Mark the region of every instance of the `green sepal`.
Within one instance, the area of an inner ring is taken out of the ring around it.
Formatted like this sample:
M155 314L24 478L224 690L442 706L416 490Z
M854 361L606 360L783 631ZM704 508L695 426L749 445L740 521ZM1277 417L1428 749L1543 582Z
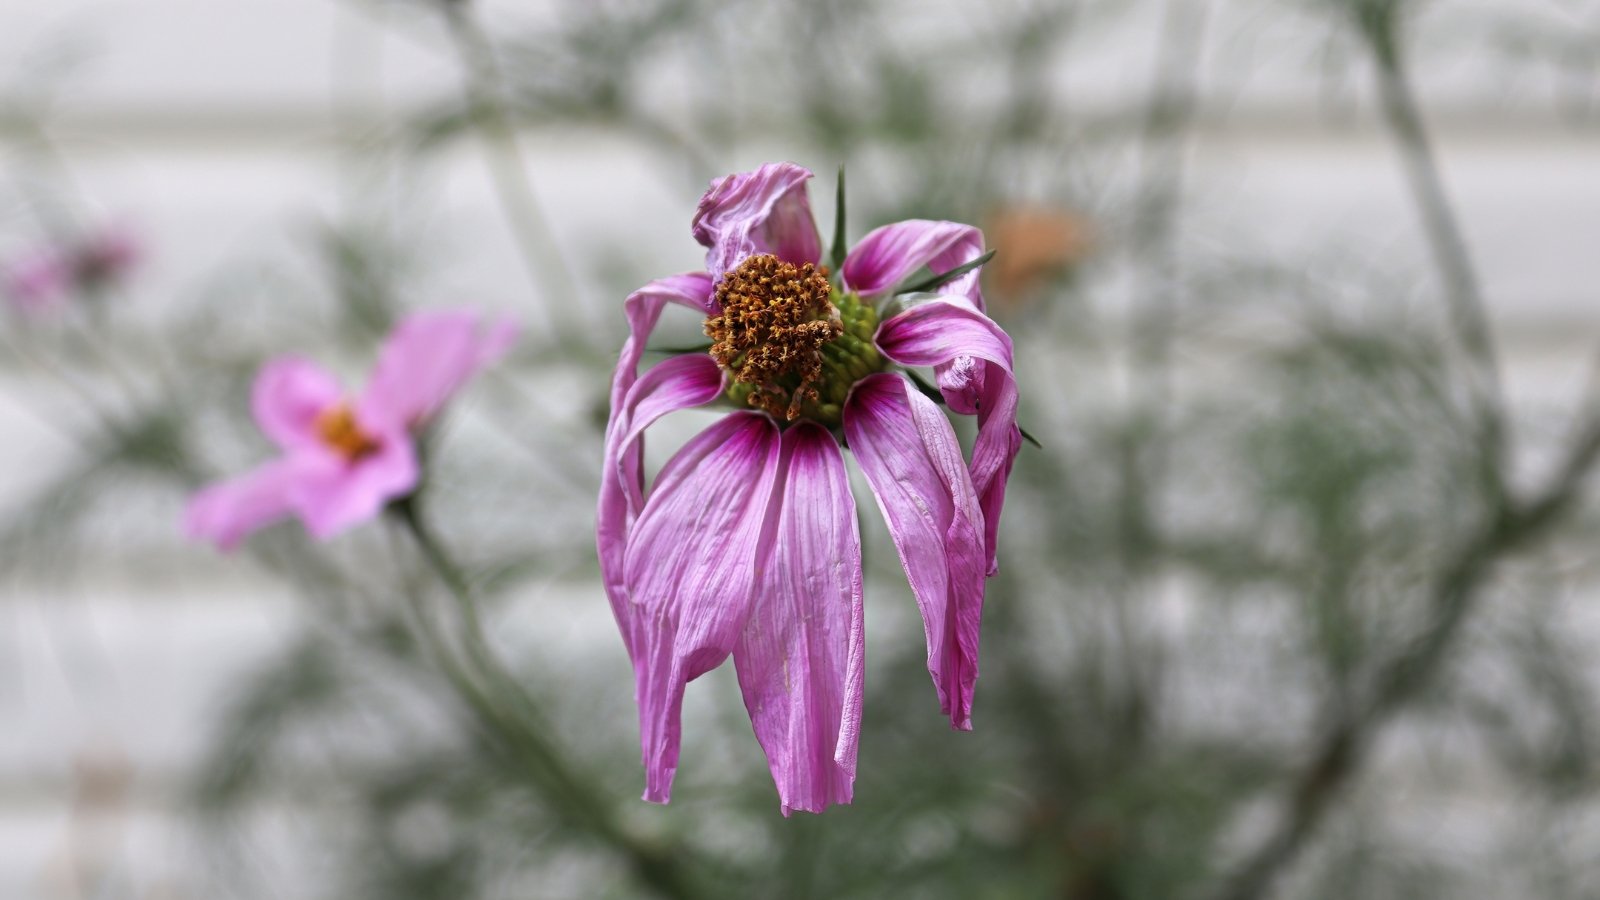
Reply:
M926 279L899 288L893 293L921 293L930 292L971 271L984 265L994 257L996 250L990 250L982 256L942 273L933 275Z
M829 256L829 266L837 279L846 255L846 239L845 235L846 225L846 185L844 164L840 164L838 171L836 193L836 211L833 238Z
M677 347L648 347L646 352L670 355L676 355L694 353L704 353L709 352L713 344L709 342L696 345Z

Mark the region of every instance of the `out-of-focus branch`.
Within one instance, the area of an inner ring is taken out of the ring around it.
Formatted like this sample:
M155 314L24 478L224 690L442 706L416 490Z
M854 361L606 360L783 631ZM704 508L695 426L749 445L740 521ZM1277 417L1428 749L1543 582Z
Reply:
M1185 136L1197 103L1196 69L1210 3L1175 0L1167 4L1152 86L1143 117L1140 142L1140 183L1131 225L1130 244L1137 274L1129 335L1130 418L1120 440L1119 521L1123 590L1114 610L1129 680L1128 740L1136 741L1143 729L1160 659L1153 649L1132 647L1134 632L1130 608L1153 546L1153 508L1165 478L1167 447L1165 419L1171 391L1170 356L1177 312L1178 250L1175 238L1188 148Z
M1278 875L1292 863L1359 770L1384 727L1421 693L1449 656L1497 563L1546 534L1578 498L1584 481L1600 457L1600 404L1591 402L1561 464L1544 487L1520 499L1509 494L1505 484L1506 437L1499 370L1483 297L1470 255L1440 179L1430 143L1408 81L1397 29L1402 4L1379 0L1350 0L1349 8L1374 60L1385 121L1394 137L1449 305L1451 324L1468 357L1471 398L1479 430L1480 469L1488 507L1482 522L1440 569L1429 595L1430 626L1408 647L1381 666L1370 691L1362 702L1340 707L1307 764L1288 784L1283 818L1277 828L1223 882L1217 900L1254 900L1267 894Z
M1522 501L1507 501L1451 558L1434 583L1429 604L1433 624L1408 649L1385 665L1365 703L1338 719L1328 730L1309 763L1289 785L1286 815L1278 829L1247 858L1216 896L1220 900L1251 900L1265 895L1277 876L1298 854L1362 764L1380 731L1426 686L1448 656L1465 622L1469 619L1496 564L1546 533L1579 498L1583 483L1600 458L1600 404L1594 404L1549 483Z
M539 305L545 311L547 323L553 326L563 322L563 310L579 308L576 282L561 253L526 170L515 127L504 98L505 81L492 44L465 2L441 2L455 49L465 73L469 112L483 139L498 196L532 286L544 294Z
M1383 117L1393 139L1444 290L1452 327L1468 357L1469 390L1481 433L1483 455L1481 473L1491 490L1501 491L1506 441L1498 362L1478 275L1440 176L1436 158L1409 80L1405 56L1398 32L1405 4L1388 0L1357 0L1351 3L1358 29L1373 59Z
M421 555L456 602L461 621L460 653L451 647L420 607L416 610L421 637L454 690L490 736L502 748L554 810L627 859L637 880L657 896L687 900L701 896L683 868L681 851L645 842L612 815L610 803L559 747L537 705L493 652L482 630L471 585L422 519L413 496L391 506L394 516L410 534Z

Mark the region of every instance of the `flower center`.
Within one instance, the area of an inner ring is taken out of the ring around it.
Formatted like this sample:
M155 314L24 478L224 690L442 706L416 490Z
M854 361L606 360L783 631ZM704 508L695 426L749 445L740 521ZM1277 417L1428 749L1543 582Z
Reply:
M340 403L325 409L316 417L315 426L317 434L324 444L352 462L372 454L380 448L379 441L361 429L349 404Z
M722 314L706 318L704 331L714 341L709 353L734 378L727 395L735 402L761 409L783 422L809 418L831 426L839 423L839 412L851 384L882 367L882 360L871 343L877 316L855 296L837 293L828 282L826 269L807 263L796 266L769 254L751 256L723 277L715 292Z

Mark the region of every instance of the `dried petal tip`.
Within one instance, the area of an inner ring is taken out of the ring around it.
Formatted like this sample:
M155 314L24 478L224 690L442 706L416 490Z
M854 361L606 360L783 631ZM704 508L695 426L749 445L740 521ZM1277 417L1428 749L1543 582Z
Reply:
M807 262L797 266L768 253L750 257L723 277L715 292L721 314L706 318L704 330L714 341L710 354L733 375L736 384L754 386L748 393L749 404L785 421L798 419L805 403L818 401L817 384L823 373L822 348L843 334L838 311L832 304L826 270Z

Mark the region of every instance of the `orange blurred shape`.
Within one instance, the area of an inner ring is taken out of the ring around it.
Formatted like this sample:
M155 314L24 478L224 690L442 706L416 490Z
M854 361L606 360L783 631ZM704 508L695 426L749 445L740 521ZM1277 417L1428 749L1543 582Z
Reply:
M1093 231L1087 219L1068 210L1022 206L998 208L986 216L983 229L989 247L997 251L994 259L984 267L984 291L990 302L1007 311L1018 311L1032 304L1039 290L1047 281L1072 269L1085 259L1093 249Z

